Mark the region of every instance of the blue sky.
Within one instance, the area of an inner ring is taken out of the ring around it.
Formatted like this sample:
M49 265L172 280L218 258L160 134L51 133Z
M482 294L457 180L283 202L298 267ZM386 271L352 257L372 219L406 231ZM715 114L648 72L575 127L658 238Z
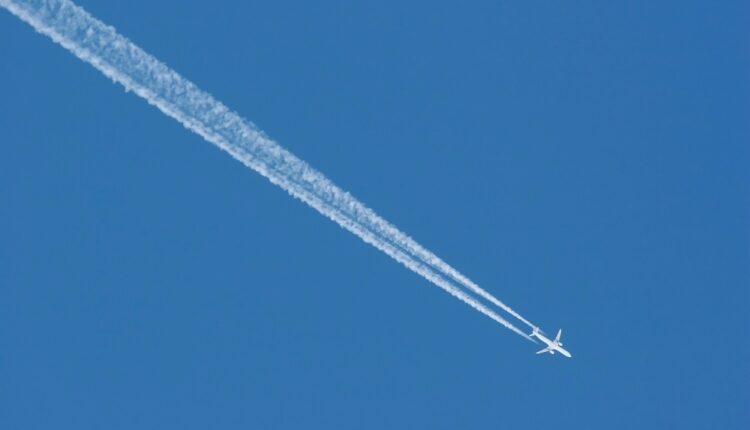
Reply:
M5 11L0 11L0 130L0 428L495 428L747 428L750 423L750 344L746 335L750 305L750 95L747 5L740 2L650 2L520 5L507 2L384 2L357 6L345 1L213 2L126 1L78 1L83 7L237 111L454 266L550 333L561 326L574 359L533 355L538 348L462 304L330 222L106 78Z

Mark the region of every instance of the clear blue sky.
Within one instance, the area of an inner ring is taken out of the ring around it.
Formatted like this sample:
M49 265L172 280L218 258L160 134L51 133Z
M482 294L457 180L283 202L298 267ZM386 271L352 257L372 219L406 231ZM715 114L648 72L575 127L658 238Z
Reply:
M538 3L487 1L469 2L233 1L201 2L80 0L79 4L255 123L273 137L549 333L561 326L574 359L533 355L539 349L456 300L330 222L106 78L3 10L0 15L0 429L395 428L611 428L750 429L750 74L747 2L669 1Z

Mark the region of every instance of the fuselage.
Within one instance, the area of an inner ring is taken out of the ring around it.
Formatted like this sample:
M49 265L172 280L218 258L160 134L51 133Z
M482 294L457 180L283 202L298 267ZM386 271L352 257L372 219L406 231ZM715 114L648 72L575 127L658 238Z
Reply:
M573 356L569 352L562 347L559 343L554 341L547 338L539 332L533 334L540 340L546 344L548 348L549 348L553 351L559 352L561 354L566 357L570 358Z

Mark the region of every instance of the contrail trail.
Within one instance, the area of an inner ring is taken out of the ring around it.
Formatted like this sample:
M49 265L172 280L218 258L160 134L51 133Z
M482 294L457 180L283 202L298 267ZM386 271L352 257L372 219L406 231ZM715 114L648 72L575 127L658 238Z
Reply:
M231 154L235 158L365 241L486 315L522 336L528 338L526 334L447 280L452 280L511 314L529 326L534 325L375 213L348 193L339 188L323 175L270 139L252 123L244 119L116 32L114 28L106 25L69 0L0 0L0 5L83 60L89 63L112 80L122 85L205 139Z

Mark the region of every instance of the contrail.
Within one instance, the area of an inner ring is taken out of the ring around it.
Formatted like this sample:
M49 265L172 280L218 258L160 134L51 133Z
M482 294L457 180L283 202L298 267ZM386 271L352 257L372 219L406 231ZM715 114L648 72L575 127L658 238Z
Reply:
M238 115L125 38L69 0L0 0L0 5L113 80L141 97L184 126L225 151L275 184L410 269L501 324L528 339L526 334L451 283L449 278L506 311L529 326L534 327L530 322L375 213L348 193L339 188L323 175L270 139L253 124Z

